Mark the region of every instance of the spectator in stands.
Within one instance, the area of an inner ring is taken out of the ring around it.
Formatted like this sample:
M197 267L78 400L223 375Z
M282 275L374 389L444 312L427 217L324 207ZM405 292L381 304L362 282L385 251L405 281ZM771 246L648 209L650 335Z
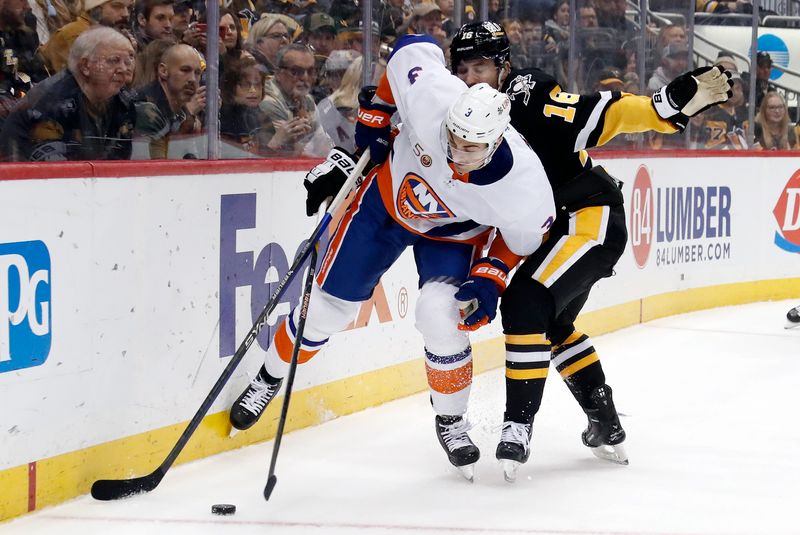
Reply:
M666 45L662 50L662 55L660 65L653 74L648 82L647 89L651 93L670 82L679 75L687 70L688 66L688 49L685 45L679 44Z
M151 41L140 53L136 55L136 72L133 79L133 85L134 89L140 89L149 84L158 80L158 67L161 63L161 58L170 46L176 44L165 39L158 39Z
M340 85L331 95L320 102L317 107L317 119L322 129L334 145L342 148L350 152L355 152L354 134L358 108L358 95L361 85L362 57L358 57L350 65L345 72Z
M513 65L517 65L523 67L527 67L531 63L528 57L529 48L524 45L522 33L522 26L519 20L513 18L505 19L502 23L503 28L505 28L510 45L510 49L511 61Z
M604 28L608 28L614 30L617 41L617 45L620 47L625 43L638 36L639 32L635 25L625 15L627 5L626 0L596 0L595 7L598 19L599 27Z
M589 4L585 4L578 7L577 23L579 28L585 29L586 28L595 28L599 27L598 19L596 11L593 5Z
M166 39L175 42L175 37L172 31L172 20L174 16L174 0L142 0L141 4L137 4L136 24L137 28L135 35L139 45L139 50L143 50L146 45L151 41L155 39Z
M0 99L4 100L9 105L13 106L13 102L18 99L29 89L32 82L38 82L46 77L47 73L41 60L36 54L39 42L37 33L25 24L25 15L28 3L24 0L0 0Z
M344 26L339 28L338 37L342 49L353 50L361 54L363 50L364 41L363 36L363 21L359 21L358 25L353 27ZM371 41L372 47L372 53L374 58L378 57L380 52L380 40L381 36L379 23L373 19L372 26L372 37Z
M437 4L442 14L442 28L445 33L447 38L450 38L454 35L458 28L455 27L453 19L454 13L454 0L437 0Z
M728 71L732 73L739 73L738 65L734 57L729 53L725 51L720 51L715 61L715 64L720 65Z
M51 36L50 40L40 48L39 53L49 73L54 74L66 67L71 47L77 37L87 30L93 25L97 24L113 28L128 36L135 48L136 42L129 29L132 0L84 0L84 12L74 21L62 27Z
M755 140L762 150L787 150L799 148L795 129L789 124L789 115L786 102L781 94L771 90L764 97L755 120Z
M669 24L660 28L654 45L652 49L654 58L658 61L661 58L664 47L671 45L679 45L688 46L688 37L684 26L676 24Z
M176 44L167 49L162 56L158 69L158 79L140 90L140 94L144 101L137 104L137 114L136 133L137 138L146 140L149 144L150 159L163 159L168 157L170 143L174 135L185 135L198 133L202 125L199 115L205 109L206 99L205 86L199 86L202 72L199 53L190 46L183 44Z
M65 0L30 0L28 3L31 9L32 14L37 21L36 28L40 44L46 43L57 30L76 19L79 15L81 6Z
M244 47L253 55L259 65L259 69L269 78L273 76L277 69L277 55L279 50L292 42L294 33L297 25L292 19L284 15L266 15L256 22L251 28Z
M219 45L220 59L220 75L222 75L228 63L240 59L244 53L250 57L250 53L243 50L243 43L241 22L238 16L232 11L226 8L221 8L219 14L220 15L218 32L220 41Z
M254 59L246 57L239 60L232 61L226 69L221 84L222 106L220 110L220 135L223 141L221 152L222 158L241 158L267 154L266 146L268 141L265 128L265 118L259 107L263 97L265 78Z
M134 51L129 39L114 29L101 26L84 31L73 43L68 60L68 72L51 83L35 103L25 98L7 119L0 134L0 157L6 160L19 161L71 160L98 160L129 159L131 152L131 140L135 119L134 101L124 88L134 69Z
M553 7L551 14L551 18L545 22L545 31L561 46L567 46L569 39L569 23L570 19L569 6L569 0L559 0Z
M764 51L757 51L757 57L756 80L755 96L756 94L756 108L759 109L763 98L767 93L776 91L776 87L770 82L770 77L773 63L770 54Z
M428 35L436 39L440 46L444 46L444 42L446 35L442 25L442 12L437 4L429 2L422 2L415 6L408 25L408 33Z
M335 23L334 19L329 15L325 13L314 13L307 18L306 21L304 34L306 43L311 47L317 57L318 67L319 69L332 52L338 47L336 39L337 35Z
M315 102L319 102L330 95L334 91L338 88L346 71L353 61L362 55L354 50L334 50L326 60L319 72L320 74L318 83L312 89L311 93L314 98Z
M174 11L174 15L172 19L172 29L176 42L182 42L184 34L189 28L194 12L192 5L192 0L177 0L173 7Z
M720 150L742 150L748 148L746 132L748 128L747 114L742 79L737 73L732 78L733 84L732 95L725 103L709 108L703 115L699 140L700 148Z
M749 0L696 0L695 7L695 11L708 13L723 14L733 13L748 14L752 13L752 2Z
M267 134L267 146L270 151L296 156L301 155L307 143L319 127L315 120L316 106L309 92L316 79L315 64L313 53L305 44L294 44L283 48L277 54L277 71L273 79L266 83L264 100L260 103L260 108L267 116L270 122Z

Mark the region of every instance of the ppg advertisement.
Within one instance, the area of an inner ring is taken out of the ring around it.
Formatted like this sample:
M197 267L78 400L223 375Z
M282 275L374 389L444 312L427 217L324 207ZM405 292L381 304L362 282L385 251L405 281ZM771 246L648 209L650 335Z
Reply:
M6 311L0 318L0 373L44 364L51 350L52 338L51 281L51 259L46 245L40 241L0 243L0 306L0 310Z

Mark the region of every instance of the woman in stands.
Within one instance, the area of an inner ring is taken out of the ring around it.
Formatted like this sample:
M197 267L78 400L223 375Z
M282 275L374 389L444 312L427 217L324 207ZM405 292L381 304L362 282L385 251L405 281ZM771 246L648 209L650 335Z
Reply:
M760 108L755 120L755 140L763 150L786 150L798 148L797 139L794 128L790 125L787 105L782 95L777 92L769 92L762 101Z

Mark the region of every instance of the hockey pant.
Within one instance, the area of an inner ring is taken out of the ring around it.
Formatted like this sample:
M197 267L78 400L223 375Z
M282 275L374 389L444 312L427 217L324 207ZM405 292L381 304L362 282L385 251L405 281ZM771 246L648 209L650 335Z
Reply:
M298 363L305 363L320 350L332 335L345 329L356 317L361 302L370 298L381 277L408 246L412 246L419 279L420 292L416 307L416 327L422 335L425 343L426 369L434 411L442 415L459 415L465 413L472 379L472 355L468 335L457 329L460 316L454 295L459 284L466 279L472 261L476 254L476 247L465 243L432 240L404 229L387 212L381 199L376 180L370 177L353 200L332 236L312 291ZM300 311L297 306L278 326L265 358L266 371L275 378L287 375Z
M546 379L551 360L582 408L589 408L589 395L594 387L604 384L605 378L598 356L588 336L575 330L574 322L587 299L592 286L600 279L611 275L614 266L624 250L627 237L623 207L598 206L584 208L557 219L546 242L532 255L526 259L514 275L502 298L500 306L506 344L506 404L505 419L527 424L532 421L540 406Z

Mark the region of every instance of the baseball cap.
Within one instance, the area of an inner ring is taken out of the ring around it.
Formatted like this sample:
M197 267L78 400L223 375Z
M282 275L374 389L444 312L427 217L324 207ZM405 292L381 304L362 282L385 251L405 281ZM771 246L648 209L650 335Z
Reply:
M735 58L731 55L724 53L719 53L715 61L716 64L721 64L733 73L734 72L738 72L738 67Z
M307 31L311 32L315 32L327 29L328 30L335 33L336 27L334 19L326 13L319 12L311 14L308 18Z
M108 2L109 0L84 0L84 11L89 11Z
M420 18L424 17L433 12L437 11L441 13L441 10L437 4L430 2L424 2L417 4L414 8L412 17L416 18Z
M688 46L681 44L671 44L664 47L662 51L662 57L672 57L680 55L688 55Z
M361 54L360 54L354 50L334 50L325 62L325 72L338 71L343 71L347 69Z
M769 53L765 51L758 51L757 54L757 64L767 63L771 64L773 63L771 57Z
M358 27L354 27L342 26L339 29L339 34L342 39L348 39L355 38L356 35L361 35L363 32L363 21L359 21ZM380 26L377 21L373 20L372 23L372 31L373 35L380 36Z

